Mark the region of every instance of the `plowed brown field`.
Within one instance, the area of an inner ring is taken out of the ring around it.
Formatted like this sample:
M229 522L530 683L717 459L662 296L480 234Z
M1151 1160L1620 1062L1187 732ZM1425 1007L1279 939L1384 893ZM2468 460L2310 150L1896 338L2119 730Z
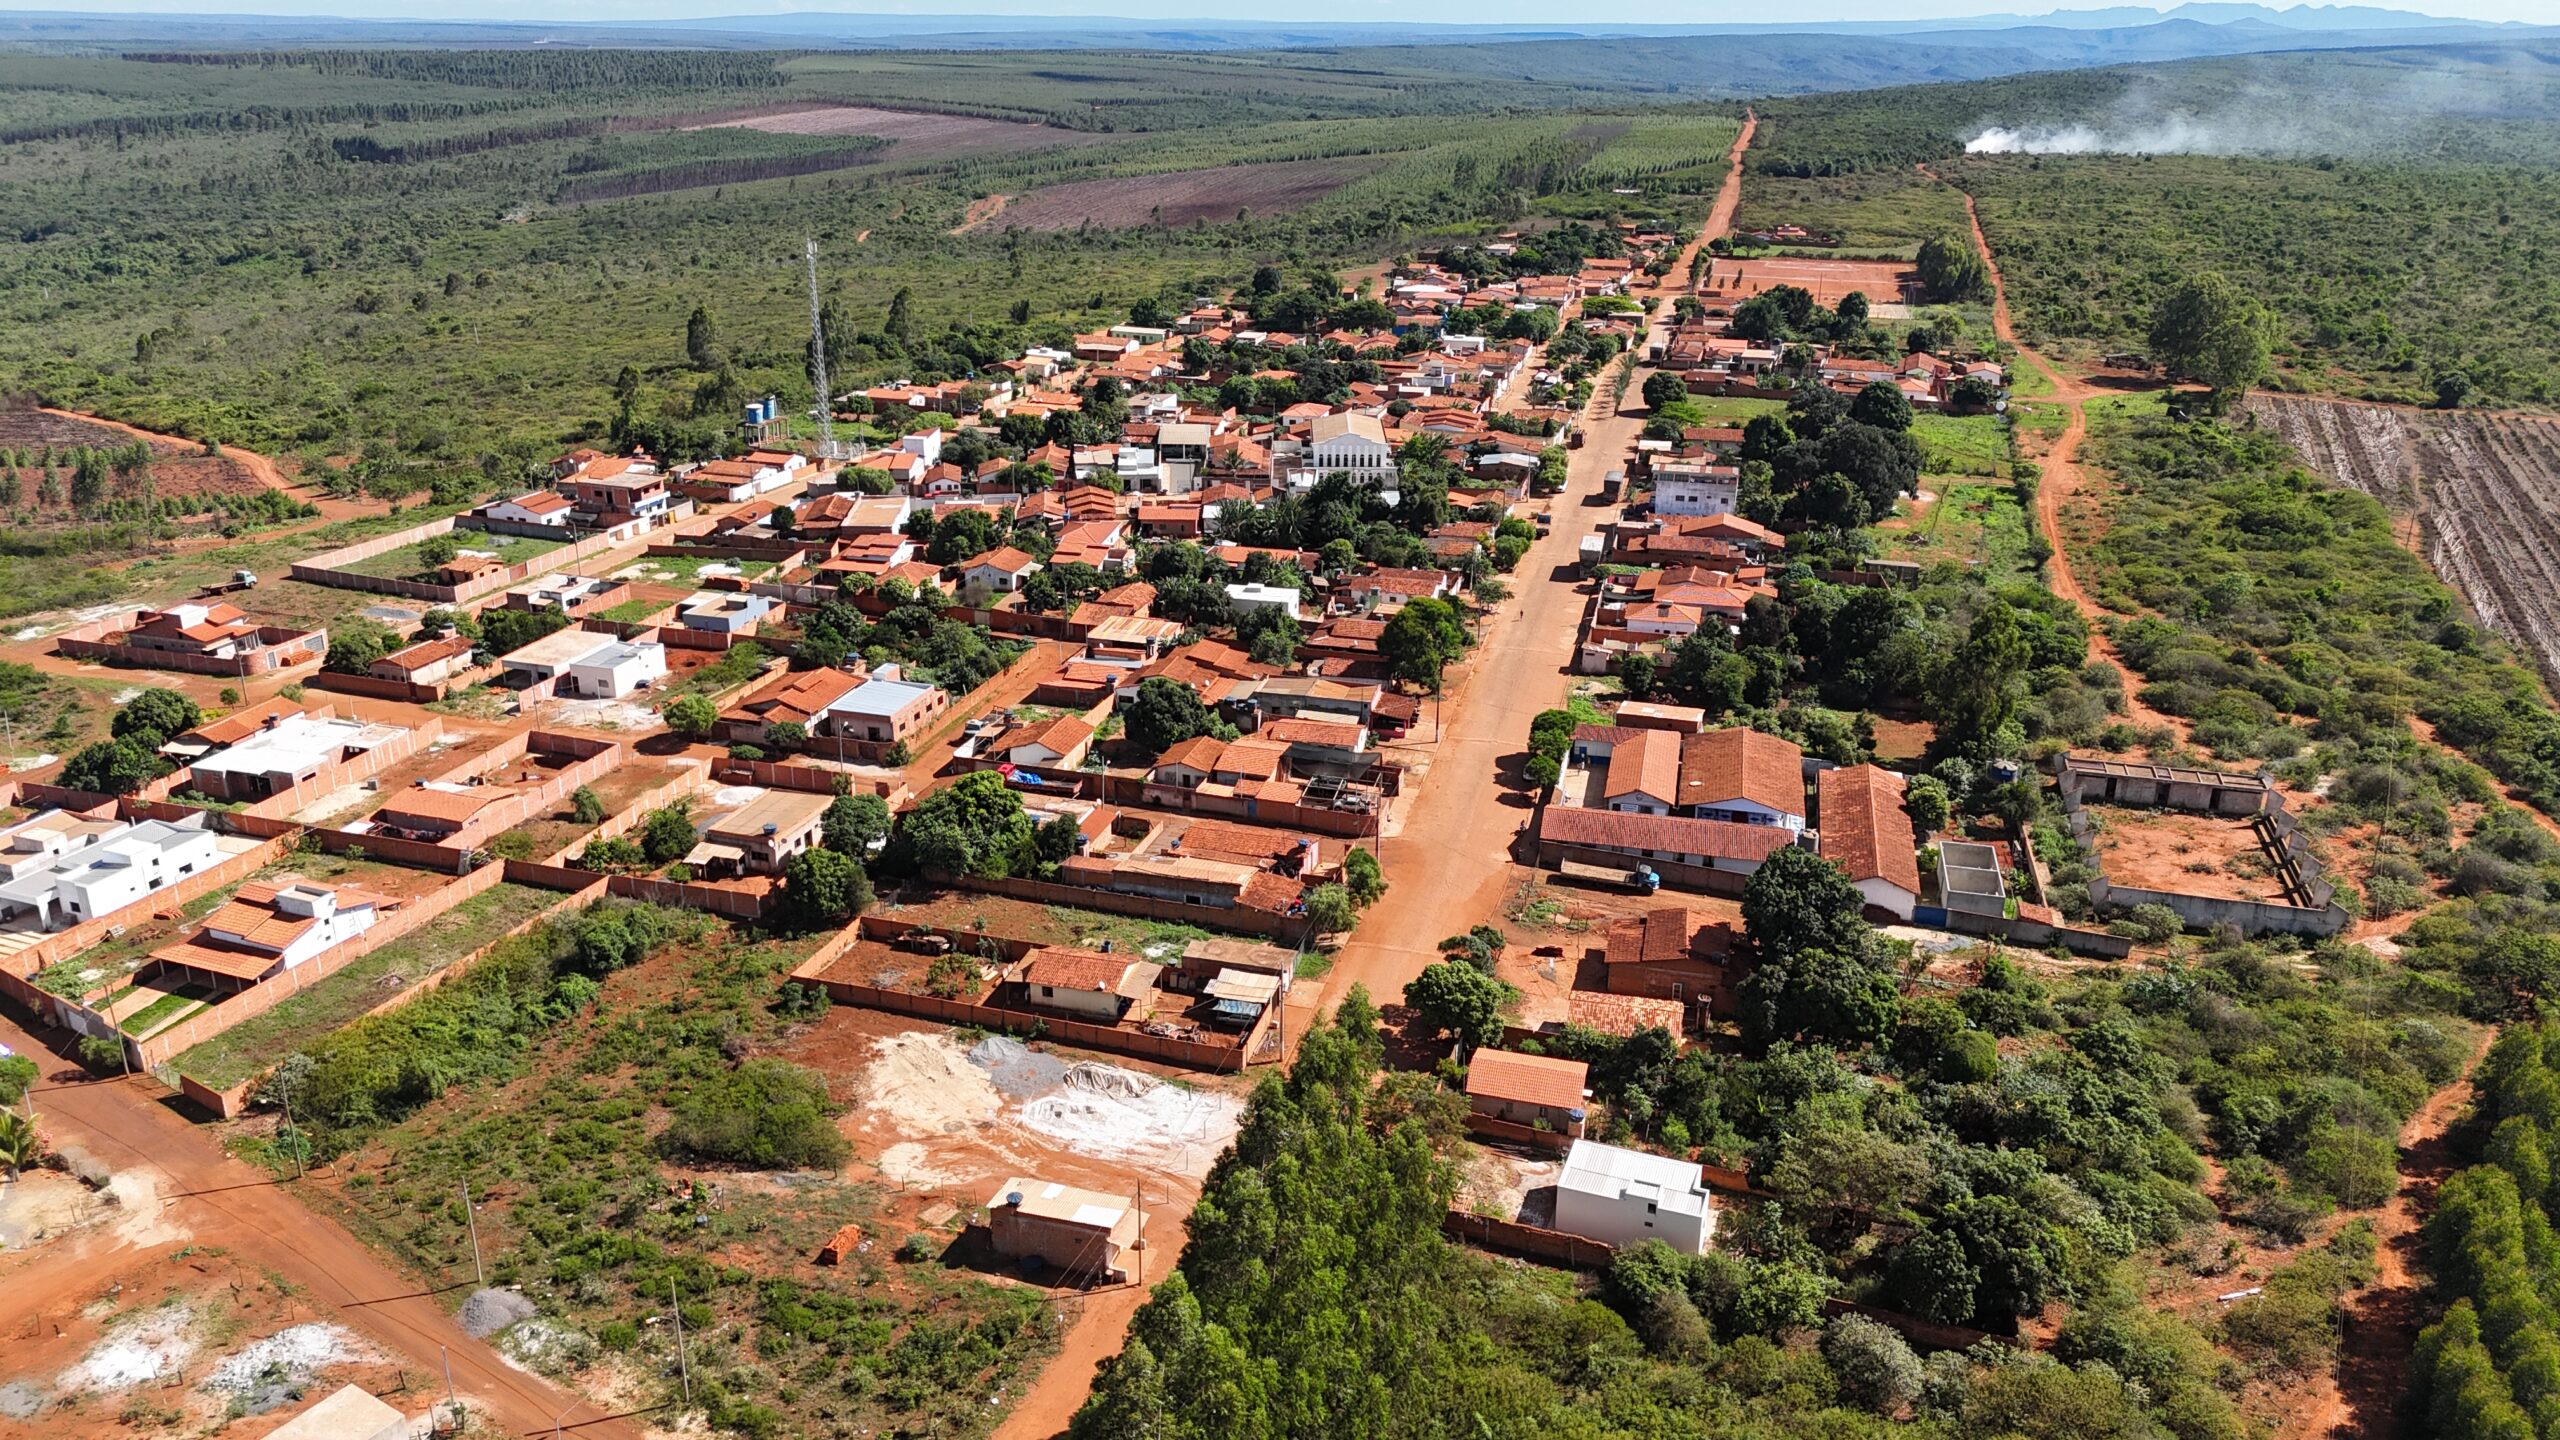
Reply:
M2416 519L2423 558L2467 599L2484 622L2530 654L2549 683L2560 684L2560 538L2560 425L2541 418L2472 412L2435 412L2305 397L2264 395L2251 399L2250 410L2301 452L2309 466Z
M1368 163L1357 159L1331 159L1240 165L1053 185L1018 197L976 223L994 228L1052 231L1076 228L1087 223L1115 229L1153 224L1182 227L1197 219L1220 221L1232 219L1241 208L1264 214L1290 210L1326 196L1361 174Z

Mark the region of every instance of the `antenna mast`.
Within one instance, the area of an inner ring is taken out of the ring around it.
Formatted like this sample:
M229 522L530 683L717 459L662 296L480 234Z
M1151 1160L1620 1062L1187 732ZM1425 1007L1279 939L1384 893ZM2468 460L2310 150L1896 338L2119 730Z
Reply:
M818 247L813 236L805 242L805 252L811 334L810 345L810 364L815 390L816 408L821 440L820 453L822 458L834 459L836 450L832 427L832 400L827 368L817 271Z

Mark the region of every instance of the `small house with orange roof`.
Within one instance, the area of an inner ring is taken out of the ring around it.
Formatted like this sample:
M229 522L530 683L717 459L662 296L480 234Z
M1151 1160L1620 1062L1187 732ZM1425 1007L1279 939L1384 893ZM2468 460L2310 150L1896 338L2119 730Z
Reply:
M388 902L351 887L328 887L298 878L282 883L252 882L244 884L190 936L151 953L150 963L163 970L176 970L221 989L239 990L294 967L369 930Z

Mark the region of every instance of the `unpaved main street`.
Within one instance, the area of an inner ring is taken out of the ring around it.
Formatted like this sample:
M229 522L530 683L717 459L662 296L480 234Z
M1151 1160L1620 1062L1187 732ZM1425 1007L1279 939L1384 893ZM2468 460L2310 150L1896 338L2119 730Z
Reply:
M1436 744L1420 726L1406 758L1428 757L1420 794L1401 831L1380 848L1389 893L1363 917L1352 941L1338 953L1327 994L1337 997L1359 983L1380 1003L1391 1003L1436 955L1437 941L1494 917L1521 876L1510 851L1533 812L1519 773L1531 720L1565 698L1581 612L1588 600L1575 581L1578 541L1611 513L1597 501L1606 473L1623 467L1642 428L1643 417L1618 414L1604 383L1585 425L1587 440L1571 457L1566 490L1552 501L1555 525L1523 558L1513 578L1519 602L1489 622L1487 636L1452 679ZM1747 116L1718 199L1671 275L1683 280L1705 240L1727 231L1739 200L1743 158L1757 121ZM1650 370L1639 366L1627 392L1635 395Z

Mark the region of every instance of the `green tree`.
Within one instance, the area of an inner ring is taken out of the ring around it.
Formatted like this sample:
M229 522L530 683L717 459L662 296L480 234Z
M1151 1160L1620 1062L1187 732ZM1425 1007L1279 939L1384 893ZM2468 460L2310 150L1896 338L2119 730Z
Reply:
M569 798L572 817L577 823L591 825L600 823L606 816L606 807L601 799L592 788L582 785L574 790Z
M1319 935L1346 933L1356 925L1358 908L1348 889L1339 883L1327 883L1316 887L1306 898L1306 913L1313 932Z
M674 697L663 706L661 716L671 731L688 740L701 740L709 735L719 717L718 707L707 697L697 694L685 694Z
M1781 961L1802 950L1855 955L1867 950L1873 932L1863 919L1864 897L1840 866L1805 849L1791 846L1774 851L1745 882L1742 904L1746 942L1758 962Z
M1365 847L1355 846L1344 857L1345 884L1355 902L1363 908L1374 903L1386 893L1387 887L1378 858Z
M1825 1325L1820 1340L1820 1352L1833 1373L1842 1397L1861 1408L1891 1417L1920 1396L1923 1379L1922 1365L1907 1342L1889 1327L1855 1313L1836 1316Z
M33 1123L14 1111L0 1110L0 1170L13 1180L23 1171L35 1165L42 1159L43 1150Z
M697 370L710 370L719 362L719 353L714 322L706 306L698 303L691 312L686 323L685 352L688 365Z
M1993 601L1975 615L1965 639L1938 669L1935 686L1941 739L1962 753L1985 759L1996 758L2024 738L2014 728L2033 654L2015 610L2005 602Z
M676 860L691 851L699 836L685 802L679 801L649 812L643 821L640 844L644 855L651 864L665 864Z
M96 742L73 755L56 778L59 784L69 789L104 795L127 795L174 768L153 749L144 747L131 737Z
M1852 400L1849 417L1854 421L1892 432L1903 432L1911 429L1914 417L1912 405L1899 387L1889 382L1880 380L1868 383Z
M822 816L822 842L829 850L860 858L890 833L893 817L885 800L877 794L866 794L838 796Z
M344 674L365 674L374 662L402 647L399 635L381 622L359 615L343 618L329 626L330 641L323 667L332 672Z
M132 738L139 744L155 750L177 736L195 727L202 718L200 708L180 691L155 686L145 690L124 703L114 714L110 723L110 734L117 738Z
M1685 379L1680 375L1667 371L1657 371L1647 376L1641 388L1641 397L1648 410L1658 410L1665 406L1688 398L1689 392Z
M1934 236L1921 243L1916 262L1925 296L1932 303L1954 303L1984 298L1990 290L1989 269L1982 256L1967 237L1951 233Z
M1944 782L1933 776L1914 776L1906 785L1904 808L1918 833L1924 837L1944 829L1952 816L1952 801Z
M40 1071L34 1061L23 1055L13 1054L0 1059L0 1109L17 1105L40 1078Z
M459 541L450 532L431 536L417 543L415 552L421 571L433 571L457 559L461 549Z
M917 865L931 874L1000 877L1030 873L1036 862L1033 824L1025 812L1019 795L1004 784L1003 776L990 770L968 774L926 796L905 818L899 829Z
M1438 686L1442 668L1462 657L1469 640L1457 610L1445 600L1422 596L1409 602L1389 621L1379 637L1379 653L1396 678L1412 683Z
M837 923L864 912L874 899L863 866L850 856L828 848L815 848L793 855L785 864L782 888L788 908L804 925L815 926Z
M1516 989L1475 966L1462 961L1446 960L1427 965L1403 991L1403 1000L1436 1034L1451 1036L1472 1051L1491 1043L1502 1035L1502 1013L1517 999Z
M1200 735L1213 733L1219 723L1190 685L1170 677L1155 676L1142 681L1124 713L1124 734L1148 757L1159 756L1176 744Z
M2171 374L2200 380L2210 388L2217 408L2256 381L2268 365L2270 321L2262 305L2218 272L2204 272L2184 279L2159 303L2149 331L2151 356Z

